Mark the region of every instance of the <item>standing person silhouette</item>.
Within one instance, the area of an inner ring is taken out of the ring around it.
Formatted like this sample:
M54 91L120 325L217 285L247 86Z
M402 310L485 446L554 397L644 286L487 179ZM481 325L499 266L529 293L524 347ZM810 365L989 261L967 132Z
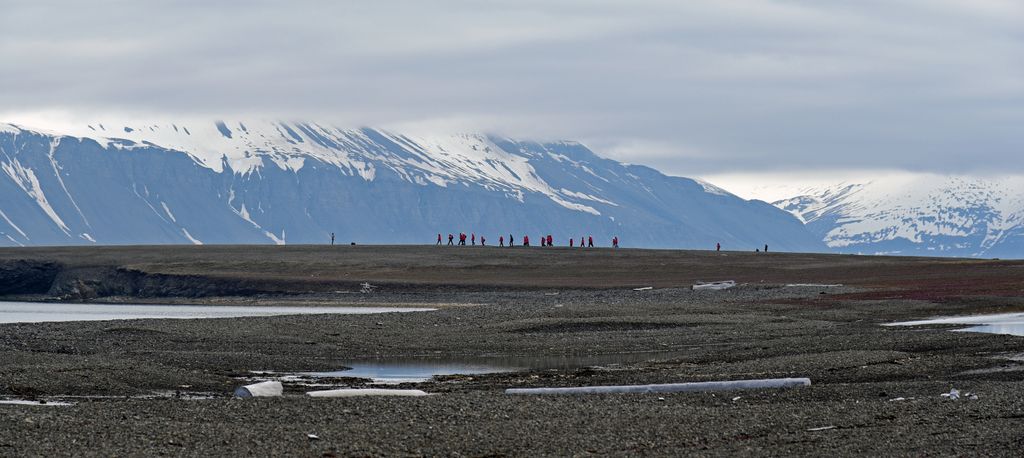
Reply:
M588 236L588 247L593 247L593 240L592 236Z
M523 242L523 246L526 247L530 246L529 238L528 235L524 235Z
M439 246L442 244L442 237L441 233L438 233L437 236L437 240L436 245Z
M504 247L504 236L499 236L499 245L500 247Z
M486 246L486 238L482 235L480 238L480 242L481 246Z
M766 243L764 247L764 252L767 253L768 251L768 246Z
M553 238L551 234L547 235L547 243L548 247L554 246L553 245Z
M571 249L574 245L574 239L572 238L570 238L569 242L569 246Z
M508 246L511 247L515 246L514 245L514 239L512 234L510 232L509 237L509 242Z
M335 242L335 233L332 232L330 235L331 242L331 246L334 246Z
M476 244L476 240L475 233L472 233L471 236L471 242L474 247Z
M448 246L453 246L453 238L454 240L453 234L449 233L448 236Z
M585 247L585 239L582 235L579 244L580 249Z
M721 246L720 243L716 243L716 251L720 251Z

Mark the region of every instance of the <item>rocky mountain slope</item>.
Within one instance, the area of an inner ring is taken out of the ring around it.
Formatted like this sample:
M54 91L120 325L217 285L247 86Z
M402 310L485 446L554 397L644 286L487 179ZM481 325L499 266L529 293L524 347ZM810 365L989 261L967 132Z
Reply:
M752 249L767 243L779 250L820 251L825 246L791 215L761 201L747 201L701 181L664 175L650 168L603 159L577 142L539 143L478 134L411 136L375 129L340 129L313 122L215 122L202 123L94 124L55 133L0 123L0 245L203 243L325 243L333 231L342 243L433 243L437 233L477 233L495 243L499 234L537 237L551 232L561 246L571 237L592 236L602 246L618 235L625 246L707 248L720 241L724 248Z

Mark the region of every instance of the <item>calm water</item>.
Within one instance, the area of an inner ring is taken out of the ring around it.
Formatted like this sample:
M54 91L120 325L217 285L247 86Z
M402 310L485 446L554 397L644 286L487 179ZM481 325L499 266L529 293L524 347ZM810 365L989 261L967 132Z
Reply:
M345 364L350 370L322 372L310 372L294 374L309 377L353 377L370 379L378 383L413 383L424 382L437 375L448 375L461 374L466 375L549 369L573 369L590 366L603 366L670 358L680 354L675 352L645 352L591 356L527 357L484 357L449 359L445 358L396 358L353 361Z
M956 330L966 332L978 332L1024 336L1024 313L1010 313L1006 314L980 315L955 317L942 317L925 320L903 322L887 324L891 326L909 326L943 324L959 324L972 326Z
M20 323L138 319L185 319L266 316L308 314L362 314L430 311L435 309L424 308L356 307L279 307L257 306L216 306L170 305L94 304L0 302L0 323Z

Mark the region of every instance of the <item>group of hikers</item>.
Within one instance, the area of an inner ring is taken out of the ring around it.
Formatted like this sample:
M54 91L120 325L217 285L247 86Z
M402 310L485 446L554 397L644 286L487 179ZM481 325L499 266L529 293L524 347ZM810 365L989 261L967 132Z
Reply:
M467 246L467 239L470 245L477 246L477 237L475 233L468 234L462 233L458 233L458 241L456 245L455 241L456 235L449 233L447 239L447 246ZM570 238L568 244L569 247L579 246L581 248L588 247L594 247L594 241L593 236L589 236L585 237L581 236L577 246L574 238ZM509 234L506 246L506 238L502 234L498 239L498 247L513 247L515 244L515 240L512 234ZM545 247L554 247L554 239L551 234L540 236L540 246ZM529 235L524 235L522 239L522 246L528 247L531 246ZM616 236L612 238L611 244L612 248L619 248L619 238ZM438 232L437 236L436 245L440 246L443 242L442 234ZM486 246L486 236L480 235L479 240L481 246Z
M581 248L587 247L590 248L594 247L594 240L592 236L585 237L581 236L577 245L574 238L569 238L568 245L571 248L577 246ZM467 239L473 246L477 245L477 237L475 233L467 234L459 232L457 245L462 246L467 246ZM554 240L552 235L548 234L540 237L540 242L542 247L554 247ZM455 245L455 235L448 233L447 245L451 246ZM611 248L619 248L619 238L615 235L611 241ZM522 246L530 247L530 239L528 235L524 235L522 241ZM503 235L499 237L499 247L506 247L506 238ZM441 246L443 241L442 233L437 233L436 245ZM514 239L512 234L509 234L507 247L514 247ZM481 234L479 241L481 246L486 246L486 238ZM331 245L335 245L335 235L332 231L330 235L330 241ZM721 251L721 243L715 243L715 251ZM762 251L768 253L768 246L766 243ZM761 252L759 247L755 252Z

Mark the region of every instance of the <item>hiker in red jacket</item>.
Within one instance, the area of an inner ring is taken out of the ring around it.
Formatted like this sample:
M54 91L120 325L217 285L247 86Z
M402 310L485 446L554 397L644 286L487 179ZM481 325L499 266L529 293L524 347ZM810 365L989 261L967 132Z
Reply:
M499 236L499 245L500 247L504 247L504 238L503 236Z
M474 247L476 244L476 240L475 233L472 233L471 236L471 242Z
M618 238L619 237L615 236L612 241L613 248L617 248L619 247Z
M442 237L441 233L438 233L437 236L437 240L436 245L440 246L442 243Z
M551 234L547 235L547 244L549 247L553 246L553 238Z
M465 246L467 237L466 234L462 233L460 233L460 235L459 240L460 238L459 245L461 246Z
M592 236L588 236L588 247L593 247L593 240Z
M585 247L585 239L582 235L579 244L580 249Z
M527 247L531 245L529 243L529 239L528 235L524 235L523 242L523 246Z

